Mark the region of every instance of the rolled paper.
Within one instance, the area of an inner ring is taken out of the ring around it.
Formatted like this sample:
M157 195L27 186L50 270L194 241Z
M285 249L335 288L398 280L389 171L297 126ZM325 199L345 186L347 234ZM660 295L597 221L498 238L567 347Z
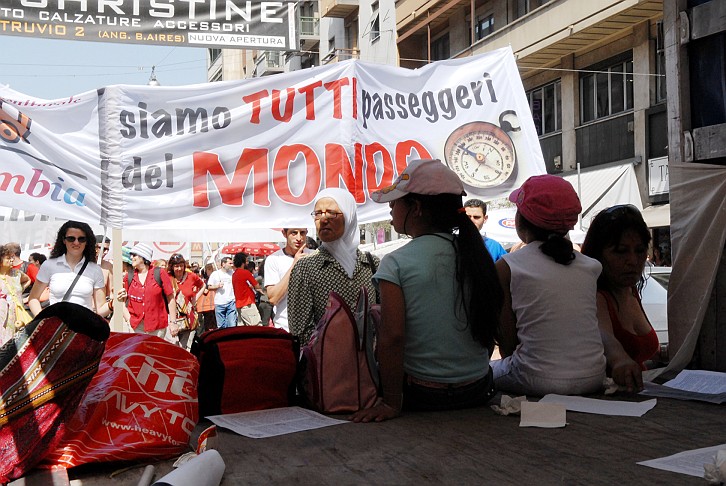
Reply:
M226 466L220 454L215 449L210 449L199 455L155 482L152 486L218 486L221 482Z

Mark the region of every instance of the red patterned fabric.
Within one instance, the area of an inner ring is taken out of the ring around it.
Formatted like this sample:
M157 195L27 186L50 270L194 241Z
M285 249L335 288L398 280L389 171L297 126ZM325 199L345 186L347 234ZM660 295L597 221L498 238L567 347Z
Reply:
M98 367L109 332L108 324L93 312L79 305L63 302L49 307L0 349L0 483L4 483L22 476L42 460L48 452L56 447L65 432L65 423L73 414Z

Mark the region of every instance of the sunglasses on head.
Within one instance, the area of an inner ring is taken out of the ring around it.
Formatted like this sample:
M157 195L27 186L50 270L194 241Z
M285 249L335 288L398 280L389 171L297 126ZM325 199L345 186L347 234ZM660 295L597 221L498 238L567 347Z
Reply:
M634 205L630 204L619 205L613 206L604 210L604 214L611 215L609 216L614 217L625 214L640 214L640 211Z
M78 237L72 236L65 236L64 239L66 241L72 243L76 242L77 239L79 243L84 243L87 241L87 237L83 236Z

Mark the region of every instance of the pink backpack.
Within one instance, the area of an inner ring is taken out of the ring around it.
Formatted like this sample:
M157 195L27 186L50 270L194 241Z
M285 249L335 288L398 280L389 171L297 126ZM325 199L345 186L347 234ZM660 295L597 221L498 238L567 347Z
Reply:
M377 326L380 319L380 306L369 304L366 288L361 288L354 314L340 296L334 292L330 292L325 313L317 325L309 343L302 350L303 361L302 380L302 387L309 406L323 413L335 413L352 412L372 406L378 397L378 369L374 351Z

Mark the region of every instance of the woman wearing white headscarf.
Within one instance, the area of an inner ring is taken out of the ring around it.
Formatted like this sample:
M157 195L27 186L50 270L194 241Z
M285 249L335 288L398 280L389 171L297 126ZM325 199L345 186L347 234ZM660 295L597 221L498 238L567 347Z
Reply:
M330 188L322 191L315 197L313 216L318 236L323 243L316 252L298 261L291 270L288 292L288 317L290 332L300 337L303 344L308 342L317 323L324 314L329 292L334 291L340 295L351 308L355 306L361 287L366 287L371 299L375 298L375 289L372 282L372 276L375 271L367 255L358 250L359 238L355 199L346 189ZM378 258L372 257L374 266L378 265Z

